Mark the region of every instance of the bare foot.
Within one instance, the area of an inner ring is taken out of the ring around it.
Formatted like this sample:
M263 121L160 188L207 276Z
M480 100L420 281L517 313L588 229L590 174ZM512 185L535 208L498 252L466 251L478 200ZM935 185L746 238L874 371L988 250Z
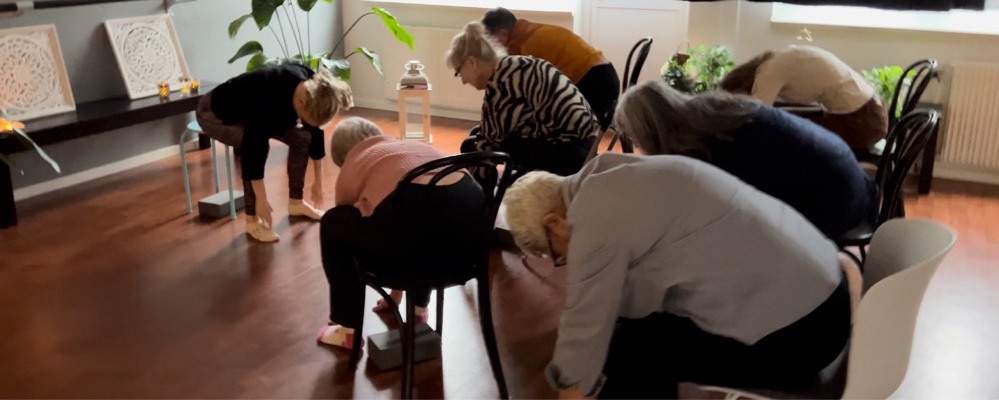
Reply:
M376 305L373 309L374 312L381 312L389 310L389 304L383 299L379 299ZM391 290L393 291L389 294L395 303L397 305L401 303L404 292L396 290Z

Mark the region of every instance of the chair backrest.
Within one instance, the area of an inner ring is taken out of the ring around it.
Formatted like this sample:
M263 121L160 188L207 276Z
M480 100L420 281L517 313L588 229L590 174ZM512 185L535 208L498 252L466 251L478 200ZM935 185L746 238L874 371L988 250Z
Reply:
M885 399L897 390L907 372L917 318L923 296L935 272L956 241L956 234L950 227L935 221L920 219L894 219L883 224L874 234L865 266L864 275L865 293L855 316L848 361L847 383L843 399Z
M903 116L887 135L886 140L885 152L879 160L875 181L879 187L882 197L881 206L875 218L875 226L879 225L892 218L899 217L904 217L904 208L902 202L902 188L905 178L931 137L939 121L939 115L937 111L928 109L916 109Z
M410 210L405 207L413 202L414 196L420 196L410 189L415 188L414 180L423 176L432 175L427 185L434 186L450 174L461 171L470 171L482 188L484 200L474 222L476 237L469 238L474 248L454 250L468 250L468 253L477 256L487 255L493 236L493 231L500 204L507 188L512 182L513 169L511 158L508 154L500 152L474 152L449 156L428 162L412 170L401 179L395 191L401 220L404 225L415 229L432 226L441 222L432 220L434 216L417 209ZM413 239L412 243L419 247L422 242L433 242L435 238L427 236ZM421 191L426 196L429 191ZM427 202L417 202L422 205ZM413 251L420 251L416 247Z
M938 62L934 59L925 59L916 62L906 68L903 72L900 79L896 84L893 97L888 111L889 123L889 131L899 122L899 116L907 115L915 109L921 97L929 83L933 79L939 79L938 70ZM906 81L905 77L909 76L910 72L913 74L908 89L903 96L902 89ZM901 110L897 115L896 111L901 104Z
M648 56L653 39L650 37L645 37L640 40L634 45L630 51L625 64L624 77L622 81L622 93L631 87L637 84L641 71ZM637 56L632 66L632 58L637 52Z

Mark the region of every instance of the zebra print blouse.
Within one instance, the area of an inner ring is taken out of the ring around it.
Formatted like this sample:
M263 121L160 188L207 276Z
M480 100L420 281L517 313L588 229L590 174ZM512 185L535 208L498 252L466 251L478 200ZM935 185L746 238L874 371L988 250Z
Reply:
M579 91L564 74L547 61L529 56L505 56L500 59L496 70L487 85L483 104L480 137L476 147L480 150L493 149L507 138L513 136L550 142L554 144L581 141L597 134L600 128L594 113Z

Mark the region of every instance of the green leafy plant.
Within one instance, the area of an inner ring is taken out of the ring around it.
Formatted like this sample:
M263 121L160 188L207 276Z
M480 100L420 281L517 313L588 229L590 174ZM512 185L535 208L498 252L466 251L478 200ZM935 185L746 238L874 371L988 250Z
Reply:
M8 135L12 135L24 144L24 146L30 149L34 149L41 158L48 162L57 173L61 173L61 169L57 162L47 155L42 148L29 137L24 130L25 125L20 122L7 119L4 110L0 109L0 137ZM14 154L8 155L0 153L0 160L23 175L24 171L17 167Z
M336 76L345 81L350 81L351 67L348 58L353 55L362 54L379 74L383 73L380 56L366 47L358 47L343 57L336 56L344 43L345 38L361 19L376 14L387 29L399 42L404 44L412 51L414 47L414 39L395 17L383 8L376 7L357 18L338 40L335 46L327 52L313 53L311 45L311 31L310 14L320 0L252 0L252 10L250 14L243 15L230 23L228 29L229 39L234 39L246 20L252 19L260 31L268 29L276 39L281 52L281 57L268 57L259 41L253 40L246 42L228 62L232 63L244 57L251 57L247 62L246 70L251 71L266 67L291 63L300 64L316 70L321 64L327 68ZM302 29L301 19L305 20L305 30ZM331 4L333 0L321 0ZM305 14L303 18L299 18L300 12Z
M702 45L698 49L692 50L688 60L682 63L674 57L661 68L661 76L664 81L676 90L686 93L697 93L715 90L721 80L727 72L734 68L735 64L728 49L724 46L716 46L708 48Z
M895 95L895 90L904 71L901 66L895 65L893 66L885 66L882 68L873 68L870 70L863 70L861 71L864 76L874 87L876 92L880 97L884 106L889 108ZM915 71L910 71L904 82L903 86L907 88L910 83ZM894 113L896 117L900 117L901 113L902 104L897 104Z

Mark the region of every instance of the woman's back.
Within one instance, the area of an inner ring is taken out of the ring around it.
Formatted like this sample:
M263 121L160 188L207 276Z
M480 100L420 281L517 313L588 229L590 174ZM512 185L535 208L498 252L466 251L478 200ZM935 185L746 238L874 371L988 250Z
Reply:
M775 108L761 107L750 122L732 132L731 140L712 139L709 144L710 157L708 161L760 190L785 202L802 214L828 237L836 238L855 226L874 210L878 198L877 187L859 166L851 150L840 137L809 121Z

